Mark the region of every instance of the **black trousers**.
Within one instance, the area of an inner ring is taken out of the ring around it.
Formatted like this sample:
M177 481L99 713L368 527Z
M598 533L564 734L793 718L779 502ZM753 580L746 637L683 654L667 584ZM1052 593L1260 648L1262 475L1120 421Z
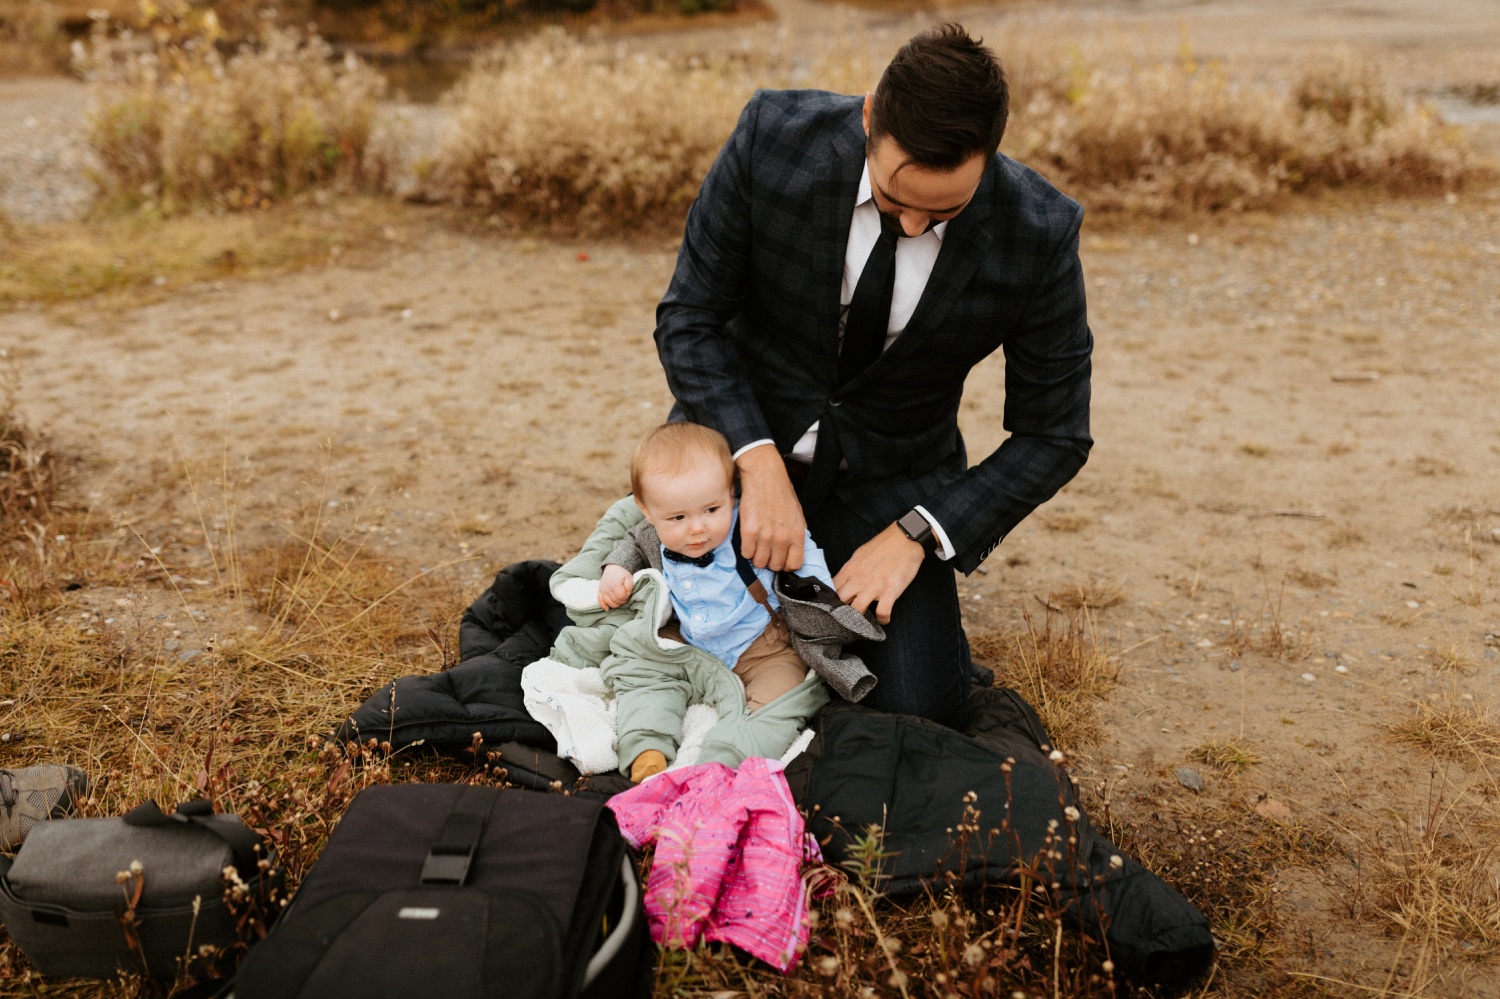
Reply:
M877 686L860 704L883 711L917 715L949 726L959 723L968 693L970 652L962 624L955 572L951 564L928 555L916 577L893 606L884 642L859 641L850 646L878 678ZM809 530L824 552L831 571L836 574L856 549L889 525L872 525L830 494L809 519Z

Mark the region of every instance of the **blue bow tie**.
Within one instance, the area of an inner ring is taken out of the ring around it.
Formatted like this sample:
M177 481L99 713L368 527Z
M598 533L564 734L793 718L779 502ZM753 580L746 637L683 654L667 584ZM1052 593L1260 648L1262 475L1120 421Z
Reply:
M714 560L714 551L710 551L701 556L693 557L668 549L663 548L663 552L666 558L672 561L684 564L691 564L700 568L710 567Z

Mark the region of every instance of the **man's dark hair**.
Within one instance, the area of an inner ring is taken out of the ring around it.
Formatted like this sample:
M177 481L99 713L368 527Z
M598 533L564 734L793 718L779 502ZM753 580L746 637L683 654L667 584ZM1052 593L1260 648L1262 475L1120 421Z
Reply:
M870 117L870 142L888 135L918 165L928 169L953 170L977 154L990 155L997 149L1008 119L1008 89L1002 67L993 52L956 23L947 23L922 32L904 45L886 68L875 90Z

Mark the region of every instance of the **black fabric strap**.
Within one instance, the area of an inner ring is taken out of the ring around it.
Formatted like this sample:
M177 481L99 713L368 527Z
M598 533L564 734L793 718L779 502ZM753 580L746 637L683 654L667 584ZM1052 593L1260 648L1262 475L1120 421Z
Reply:
M737 573L750 593L771 615L773 619L779 618L777 611L771 606L766 589L758 577L751 562L742 553L740 527L737 517L732 532L731 543L735 556Z
M488 816L498 795L495 789L465 786L460 791L451 807L439 836L430 849L422 868L420 882L425 885L437 884L462 885L466 880L472 858L480 843Z
M210 832L228 844L233 855L235 866L244 881L248 882L259 875L258 863L262 845L262 839L245 825L229 822L213 822L214 813L211 802L201 800L187 801L179 804L176 812L169 815L161 811L154 799L148 799L125 814L121 819L125 824L138 827L163 827L176 823L194 825Z

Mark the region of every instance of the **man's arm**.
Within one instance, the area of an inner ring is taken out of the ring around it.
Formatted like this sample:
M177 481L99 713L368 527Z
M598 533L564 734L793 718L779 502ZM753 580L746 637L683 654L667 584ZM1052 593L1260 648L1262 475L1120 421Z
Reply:
M1082 209L1077 208L1026 310L1019 330L1005 341L1006 383L1004 427L1011 435L988 457L922 504L924 515L940 526L953 548L956 568L970 573L1026 515L1057 492L1083 466L1092 443L1089 428L1092 335L1087 322L1083 277L1078 251ZM888 624L891 607L914 578L927 552L893 523L856 551L834 579L841 598L861 612L873 604L880 622Z
M737 125L710 170L689 213L674 275L657 311L656 343L670 390L688 419L718 429L728 440L741 476L740 522L743 554L759 567L799 569L806 522L776 447L766 444L746 449L746 445L772 437L749 383L738 372L726 333L726 324L739 311L750 288L751 162L761 97L758 93L744 109Z
M1089 422L1092 334L1088 324L1083 274L1078 252L1082 209L1076 206L1067 231L1057 246L1016 332L1005 341L1005 396L1004 427L1010 434L993 453L922 504L947 533L954 548L956 568L971 573L1020 521L1072 479L1085 463L1092 444Z

